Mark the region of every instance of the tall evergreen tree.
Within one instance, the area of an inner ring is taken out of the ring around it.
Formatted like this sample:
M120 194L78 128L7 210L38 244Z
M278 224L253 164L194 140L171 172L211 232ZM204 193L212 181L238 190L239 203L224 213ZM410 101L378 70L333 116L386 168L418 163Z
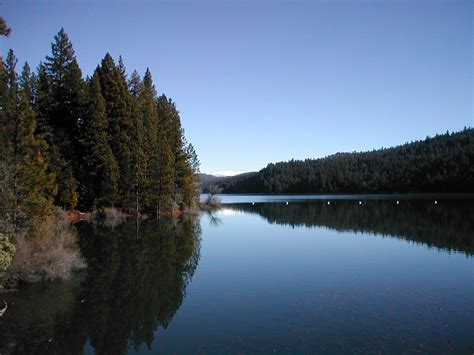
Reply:
M12 50L10 50L5 61L2 60L2 65L0 73L1 106L0 115L0 157L2 161L1 192L1 200L0 202L2 217L9 216L12 222L16 225L18 218L18 210L15 208L17 200L17 191L16 187L18 178L16 171L17 163L15 159L17 158L16 151L17 151L16 132L18 128L18 77L16 71L17 60L14 55Z
M174 157L171 148L166 140L161 140L158 149L158 168L156 178L157 189L156 192L156 201L158 214L164 212L164 213L171 212L174 206L174 200L173 196L174 190Z
M21 157L21 162L19 168L19 184L23 190L23 202L25 215L32 219L40 218L50 214L56 187L54 173L49 171L45 157L48 148L46 143L42 138L36 134L36 117L32 105L32 99L33 95L32 91L34 78L27 63L26 62L21 76L19 102L19 110L21 125L18 131L19 139L19 153Z
M145 136L144 135L145 171L145 176L147 196L146 203L150 209L153 209L159 215L159 185L160 167L158 153L158 113L156 105L156 90L153 84L151 72L147 69L143 79L143 87L139 96L139 102Z
M133 182L133 175L131 143L131 137L133 124L131 115L132 111L131 98L130 92L128 91L124 65L123 64L119 67L115 65L113 58L107 53L97 71L100 81L102 94L106 104L106 113L109 120L109 129L111 137L111 145L112 151L119 165L119 174L120 178L118 183L120 203L123 207L130 208L134 205L135 200Z
M189 166L185 146L185 142L184 131L181 125L179 113L174 102L172 102L170 106L170 110L172 114L171 119L171 136L173 140L172 147L175 159L174 164L175 186L175 200L179 207L182 209L191 204L190 186L188 185L193 181L189 178L192 176L192 171Z
M161 140L165 140L168 144L172 152L173 158L173 179L174 183L173 194L173 202L181 209L192 206L195 193L197 189L196 180L194 176L193 169L190 164L187 144L181 124L179 113L174 102L166 97L165 95L161 95L158 99L157 103L160 120L160 134Z
M192 144L188 143L186 146L186 153L189 165L194 174L199 174L200 170L200 162L197 154Z
M96 71L90 82L87 110L82 127L82 138L81 142L84 154L83 161L83 184L84 188L83 195L83 203L89 207L93 204L99 207L111 205L117 202L118 194L117 183L119 175L119 171L117 162L110 146L110 141L109 122L105 110L105 102L102 96L98 75Z
M48 172L44 156L47 147L45 142L35 134L36 128L36 118L31 103L31 72L27 63L24 67L22 74L21 85L19 85L16 70L17 61L12 51L10 51L4 69L7 79L2 118L2 165L11 171L10 176L2 188L2 203L3 213L10 214L15 228L32 222L50 213L52 205L52 197L54 193L54 175Z
M9 94L8 85L8 79L6 65L4 61L3 57L0 56L0 108L1 106L0 113L0 128L4 128L0 130L0 152L1 156L5 156L5 150L7 147L7 142L8 140L6 127L8 123L7 120L6 110L8 106L8 92Z
M200 166L200 162L197 154L192 144L188 142L185 146L185 150L187 161L187 169L184 198L187 207L192 207L199 202L200 186L199 178Z
M144 140L145 136L139 98L143 89L143 83L137 71L134 71L128 83L128 87L132 97L131 104L132 119L131 140L131 152L132 160L131 165L133 170L132 179L135 201L134 210L137 216L140 213L143 201L143 195L145 192L145 181L146 162L144 150Z
M78 140L79 127L83 119L84 102L85 96L82 74L76 59L73 47L66 32L62 28L54 39L51 56L46 56L46 62L39 67L38 77L37 110L39 114L40 131L44 132L48 143L51 148L50 160L51 168L57 175L58 187L57 203L66 207L74 207L78 199L77 187L78 185L76 177L79 169L78 158L81 154L78 150L80 146Z

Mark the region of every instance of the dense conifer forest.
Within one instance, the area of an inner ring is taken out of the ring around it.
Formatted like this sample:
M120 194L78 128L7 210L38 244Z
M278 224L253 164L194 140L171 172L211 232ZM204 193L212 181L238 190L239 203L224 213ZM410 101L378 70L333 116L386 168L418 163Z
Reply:
M0 136L2 211L6 211L15 225L45 215L54 204L69 209L89 210L113 205L129 212L159 214L193 206L196 195L196 174L199 168L199 162L192 145L187 142L181 125L179 112L174 102L164 95L158 95L149 69L142 78L136 71L128 76L122 58L116 62L108 52L90 77L84 78L67 34L62 28L53 40L51 52L34 72L26 62L19 72L14 52L10 50L6 58L0 58L0 96L2 109L0 113Z
M463 131L444 134L391 148L358 153L338 153L321 159L293 160L286 162L273 163L258 172L212 181L220 186L224 193L374 193L453 192L474 193L474 129L466 127Z
M6 279L30 282L68 277L72 270L85 267L76 245L76 232L69 222L72 217L80 212L70 210L91 211L93 216L114 215L158 218L191 208L196 204L199 191L197 177L199 161L192 145L186 140L176 104L168 97L158 94L148 68L142 77L135 71L128 75L121 57L116 61L107 53L90 77L84 78L78 63L73 46L66 32L62 28L54 38L50 52L34 71L26 62L20 70L14 53L11 49L4 58L0 56L0 291ZM0 35L8 36L12 31L0 17Z

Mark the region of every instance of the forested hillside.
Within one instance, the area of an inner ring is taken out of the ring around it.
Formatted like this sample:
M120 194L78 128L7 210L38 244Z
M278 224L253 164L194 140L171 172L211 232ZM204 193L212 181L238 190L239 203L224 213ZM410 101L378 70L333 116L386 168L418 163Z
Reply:
M256 174L248 176L239 176L219 182L225 193L387 193L398 192L402 193L415 192L474 192L474 128L465 128L462 132L449 133L391 148L359 153L340 153L319 159L295 160L270 164Z
M130 212L142 212L159 213L193 206L196 194L196 174L199 168L199 161L191 144L187 143L176 104L164 95L158 95L149 70L142 77L135 71L128 76L121 57L117 62L107 53L91 76L84 79L71 42L63 28L53 40L51 52L34 72L26 62L19 74L14 53L10 50L6 58L0 58L0 137L2 213L10 216L15 226L23 220L31 220L49 213L53 203L69 210L78 207L86 210L108 206L114 206Z
M256 172L251 172L247 173L243 173L238 175L232 176L217 176L206 174L198 174L201 186L202 193L209 193L213 187L217 186L222 189L226 189L226 187L235 185L241 181L249 178L256 174Z

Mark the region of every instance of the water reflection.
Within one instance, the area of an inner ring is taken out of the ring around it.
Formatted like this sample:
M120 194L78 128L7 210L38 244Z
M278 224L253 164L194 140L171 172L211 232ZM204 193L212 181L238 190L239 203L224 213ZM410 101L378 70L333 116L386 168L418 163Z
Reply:
M153 353L272 353L276 351L290 353L419 352L472 353L471 330L473 326L472 271L474 200L468 200L418 200L401 200L398 206L395 200L332 200L330 205L325 201L226 204L222 209L199 220L193 219L140 223L85 223L77 225L81 249L90 267L68 282L32 286L15 295L3 295L9 304L8 312L0 320L0 354L94 354ZM459 252L451 254L429 250L426 246ZM410 241L420 245L397 242L392 236ZM201 259L201 227L204 240ZM199 273L193 276L199 262Z
M82 223L77 226L80 236L80 245L89 265L88 271L68 282L33 286L17 295L5 297L11 308L0 321L0 354L22 353L26 354L41 353L45 354L64 353L79 354L84 352L86 344L91 345L97 354L122 354L132 349L137 350L145 344L150 349L157 329L166 328L181 305L186 293L186 287L193 275L200 257L200 227L196 220L185 219L178 221L168 221L144 223L138 226L134 223L123 223L117 226L100 223Z
M345 200L331 201L329 206L326 201L315 201L303 203L284 203L226 204L225 208L240 212L258 214L272 224L288 225L293 227L302 226L310 227L319 226L325 227L339 231L347 231L378 234L392 236L438 248L453 251L460 251L472 256L474 249L473 245L474 233L474 200L445 200L439 201L435 204L433 200L403 200L397 205L396 201L386 200L369 200L363 201Z

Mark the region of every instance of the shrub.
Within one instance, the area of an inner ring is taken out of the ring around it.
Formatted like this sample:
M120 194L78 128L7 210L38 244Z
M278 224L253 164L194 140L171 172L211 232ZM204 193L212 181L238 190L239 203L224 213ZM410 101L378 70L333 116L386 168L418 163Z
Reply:
M8 236L4 234L0 233L0 272L5 270L10 266L11 262L16 250L15 246L10 242Z
M12 265L8 270L8 278L15 280L29 282L36 282L48 280L65 279L70 275L73 270L83 268L85 264L80 255L79 249L76 244L76 238L69 222L58 214L43 221L35 228L30 229L28 233L19 233L15 235L14 241L17 251L13 259Z

